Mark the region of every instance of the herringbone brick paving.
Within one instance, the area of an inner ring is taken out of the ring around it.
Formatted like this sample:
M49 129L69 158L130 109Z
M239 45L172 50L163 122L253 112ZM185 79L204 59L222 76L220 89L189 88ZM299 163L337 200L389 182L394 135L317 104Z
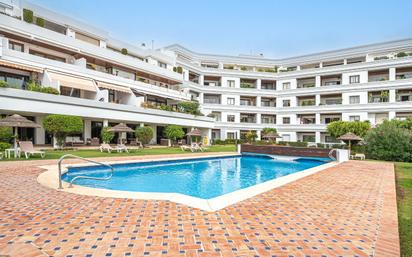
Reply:
M42 171L35 162L25 163L0 164L0 254L15 256L186 256L381 256L399 256L395 184L392 164L382 163L350 161L228 207L216 212L208 212L167 201L139 200L106 198L76 195L46 188L37 183L36 178ZM43 161L42 164L51 163L56 161Z

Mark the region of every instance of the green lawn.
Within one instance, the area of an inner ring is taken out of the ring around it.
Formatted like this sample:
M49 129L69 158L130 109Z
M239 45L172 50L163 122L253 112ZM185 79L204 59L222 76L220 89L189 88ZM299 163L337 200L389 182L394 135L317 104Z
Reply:
M45 159L57 159L66 154L71 154L86 158L99 157L127 156L155 155L164 154L184 154L182 153L190 154L190 151L186 151L182 152L180 148L175 147L173 148L147 148L135 150L129 150L129 153L120 153L114 152L110 153L104 152L103 153L98 150L65 150L63 151L47 150ZM236 151L235 145L218 145L214 146L210 146L206 152L232 152ZM19 160L17 161L27 160L24 158L17 159L11 158L11 159L3 158L2 161ZM42 159L37 155L29 158L28 160L33 160Z
M396 174L397 192L398 210L399 228L401 248L401 255L407 257L412 256L412 163L395 163Z

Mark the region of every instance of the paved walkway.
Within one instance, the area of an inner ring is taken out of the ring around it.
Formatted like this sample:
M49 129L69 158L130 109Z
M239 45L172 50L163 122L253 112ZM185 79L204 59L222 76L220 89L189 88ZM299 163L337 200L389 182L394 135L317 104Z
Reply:
M213 213L206 212L171 202L104 198L77 195L57 191L43 187L35 181L42 170L34 166L37 162L0 163L0 254L20 257L29 256L386 256L399 256L399 244L397 224L396 197L393 165L386 163L351 161L326 170ZM56 161L41 161L42 166Z

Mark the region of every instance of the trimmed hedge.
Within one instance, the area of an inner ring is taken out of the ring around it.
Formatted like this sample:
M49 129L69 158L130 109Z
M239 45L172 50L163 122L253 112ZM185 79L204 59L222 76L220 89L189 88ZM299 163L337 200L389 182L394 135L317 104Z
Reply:
M33 23L34 18L34 14L32 10L27 9L23 9L23 20L29 23Z

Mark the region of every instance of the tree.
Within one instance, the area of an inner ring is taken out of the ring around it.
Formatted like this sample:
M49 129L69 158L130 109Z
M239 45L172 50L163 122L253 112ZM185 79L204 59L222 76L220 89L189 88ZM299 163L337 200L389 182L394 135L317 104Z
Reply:
M4 142L9 143L11 142L14 136L13 133L13 129L10 127L0 127L0 142Z
M266 135L270 133L277 133L277 129L275 128L265 127L267 128L263 128L261 133L263 134L261 135Z
M257 135L255 131L248 131L245 136L248 142L251 143L255 141L257 137Z
M336 138L337 138L349 132L353 133L358 136L363 137L369 131L371 127L369 121L336 121L328 124L327 128L327 132L332 136Z
M136 128L135 134L137 139L141 142L143 146L150 143L150 142L153 137L154 132L152 128L148 126L144 126L146 127L140 127Z
M169 125L165 128L164 132L164 136L169 139L173 141L174 142L178 139L179 139L183 138L185 134L181 126L175 125Z
M103 127L101 131L101 136L103 143L110 143L114 137L115 135L115 133L111 131L109 131L107 130L111 128L109 127Z
M199 109L199 103L197 102L180 102L177 104L177 108L182 112L194 115L202 115L202 114Z
M83 121L81 117L57 114L47 115L43 122L43 126L46 131L54 135L57 141L57 145L59 148L63 148L65 141L66 136L71 134L80 133L83 131Z
M368 132L365 137L366 147L366 152L369 158L381 160L391 161L410 162L412 161L412 132L408 129L399 126L398 121L394 120L390 121L384 121L384 122Z

